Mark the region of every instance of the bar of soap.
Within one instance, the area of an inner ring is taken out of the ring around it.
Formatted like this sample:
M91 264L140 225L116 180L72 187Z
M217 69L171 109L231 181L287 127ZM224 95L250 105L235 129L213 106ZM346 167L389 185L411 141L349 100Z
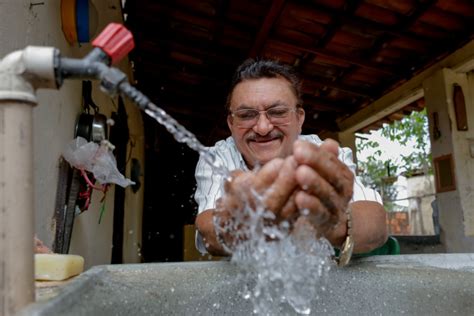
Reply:
M83 272L84 266L84 258L80 256L76 255L54 254L35 254L35 280L44 280L61 281L67 279L71 277L79 274Z

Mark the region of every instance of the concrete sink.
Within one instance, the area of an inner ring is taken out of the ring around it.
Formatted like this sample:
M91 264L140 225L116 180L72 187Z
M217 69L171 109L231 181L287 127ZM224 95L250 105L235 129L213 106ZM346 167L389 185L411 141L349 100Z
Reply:
M22 312L26 315L176 315L251 315L253 308L252 302L243 298L239 293L243 287L242 281L235 281L239 268L228 262L192 262L190 263L169 263L97 266L87 271L62 288L57 296L49 300L32 304ZM437 254L435 255L416 255L382 256L354 260L349 267L341 268L333 267L329 274L329 281L325 283L325 290L320 290L318 299L312 301L311 315L340 315L350 314L359 315L472 315L474 311L474 254ZM295 311L285 304L281 304L281 315L296 315Z

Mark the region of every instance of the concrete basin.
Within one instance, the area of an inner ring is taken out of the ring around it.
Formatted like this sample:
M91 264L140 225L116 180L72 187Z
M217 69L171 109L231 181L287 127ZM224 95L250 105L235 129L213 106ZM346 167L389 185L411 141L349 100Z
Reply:
M33 304L23 311L24 315L174 315L251 315L253 310L252 302L243 298L240 292L244 286L243 281L236 281L239 268L228 262L192 262L190 263L169 263L97 266L87 271L62 288L57 296L49 300ZM432 254L420 255L382 256L354 260L349 267L342 268L332 267L324 290L319 290L318 298L312 301L311 315L343 315L347 314L360 315L472 315L474 311L474 254ZM285 304L281 304L280 315L296 315L295 311Z

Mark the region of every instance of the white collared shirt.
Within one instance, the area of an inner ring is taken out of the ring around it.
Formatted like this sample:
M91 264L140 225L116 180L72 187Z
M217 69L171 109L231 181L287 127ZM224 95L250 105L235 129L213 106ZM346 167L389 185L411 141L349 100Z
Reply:
M198 205L198 214L206 210L215 208L217 199L223 196L223 188L224 180L223 176L213 171L210 165L200 156L195 172L197 187L194 197ZM212 147L207 148L215 155L217 162L226 167L228 171L239 170L249 171L249 170L241 154L238 150L232 137L228 137L227 139L219 141ZM370 188L366 188L361 182L359 178L355 177L353 192L353 196L350 202L362 200L376 201L382 204L382 199L378 192ZM355 175L356 166L353 161L352 156L352 150L349 148L340 148L338 158L348 166ZM319 145L323 143L321 139L316 135L300 135L299 139L308 141ZM196 247L202 253L207 253L201 236L197 231L196 238Z

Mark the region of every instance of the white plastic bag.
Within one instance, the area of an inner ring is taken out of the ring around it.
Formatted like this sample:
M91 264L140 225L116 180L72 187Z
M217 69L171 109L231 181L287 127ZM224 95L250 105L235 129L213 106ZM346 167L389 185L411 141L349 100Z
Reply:
M81 137L78 137L68 144L63 152L63 156L68 163L75 168L79 169L83 169L93 173L95 178L100 184L113 183L125 187L134 184L134 182L126 178L117 170L115 158L112 153L112 145L107 141L103 141L100 146L96 143L92 142L87 142L87 140Z

